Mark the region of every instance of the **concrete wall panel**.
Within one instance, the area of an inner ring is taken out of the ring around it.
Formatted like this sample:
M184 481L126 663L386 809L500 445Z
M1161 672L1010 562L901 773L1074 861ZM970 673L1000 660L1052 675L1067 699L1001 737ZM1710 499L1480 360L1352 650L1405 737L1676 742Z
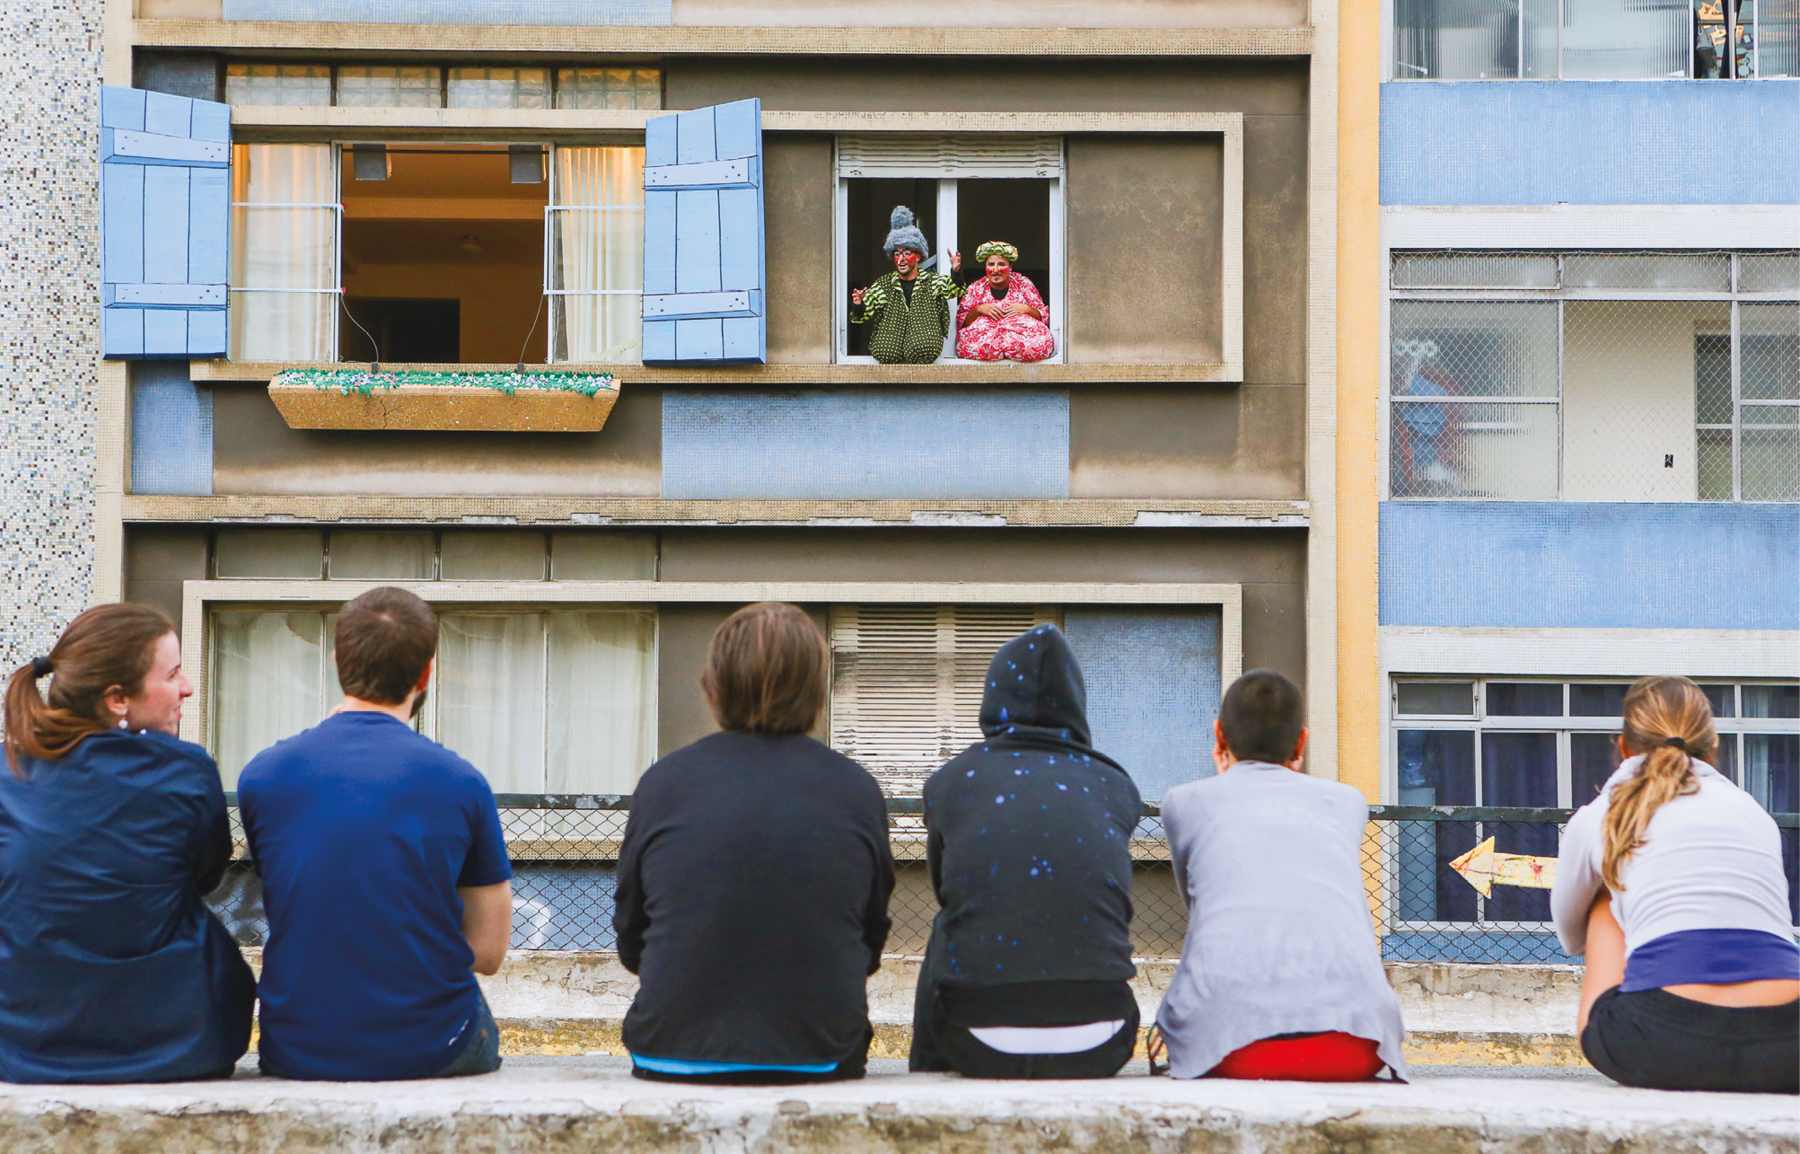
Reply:
M1079 498L1149 497L1300 498L1304 496L1304 387L1298 386L1174 386L1113 386L1071 390L1070 494Z
M874 0L673 0L673 23L682 27L830 27L1119 28L1265 28L1302 26L1306 21L1306 5L1300 0L1088 0L1046 5L979 5L960 0L917 0L901 8Z
M1221 267L1223 204L1223 143L1219 137L1097 136L1072 136L1067 143L1068 359L1083 363L1201 363L1222 360Z
M768 363L829 363L832 358L832 309L830 268L833 257L832 221L834 193L833 139L825 135L770 133L765 135L765 218L767 241Z
M208 578L208 554L210 530L203 526L137 525L127 529L124 551L125 565L124 600L151 605L164 611L181 627L183 612L183 582ZM184 655L184 662L191 677L197 677L201 664L201 654Z

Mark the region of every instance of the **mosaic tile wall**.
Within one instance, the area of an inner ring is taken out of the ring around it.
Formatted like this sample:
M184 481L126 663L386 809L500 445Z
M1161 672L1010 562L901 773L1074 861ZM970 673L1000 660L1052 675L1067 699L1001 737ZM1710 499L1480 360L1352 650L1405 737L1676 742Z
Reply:
M8 47L7 83L0 87L0 169L7 193L0 201L0 242L6 291L0 293L0 555L6 579L0 582L0 668L7 672L53 641L64 624L87 605L93 564L99 287L97 124L102 11L100 0L65 0L59 3L0 3L0 42Z

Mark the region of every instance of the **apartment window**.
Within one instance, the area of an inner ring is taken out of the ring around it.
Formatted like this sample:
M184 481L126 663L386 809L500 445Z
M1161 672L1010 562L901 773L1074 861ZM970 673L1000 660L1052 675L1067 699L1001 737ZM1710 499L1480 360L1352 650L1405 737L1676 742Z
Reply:
M222 529L215 535L211 573L218 579L286 580L467 581L648 581L657 579L658 547L654 533L606 530L453 529L348 528L329 531L294 529Z
M1020 250L1017 271L1030 279L1044 299L1055 344L1050 364L1063 360L1063 145L1060 137L884 134L877 136L841 135L837 141L837 268L836 323L839 361L871 363L868 326L849 324L851 293L893 269L883 248L893 207L903 204L914 211L918 226L934 250L920 268L950 275L948 253L962 250L966 277L980 276L974 249L986 240L1004 240ZM941 363L955 360L955 331L948 335Z
M1395 0L1394 79L1740 79L1800 76L1800 0Z
M439 607L441 639L432 685L415 725L420 732L456 752L481 770L496 793L628 793L655 755L656 614L651 608L559 606L553 609ZM338 608L246 605L212 612L209 708L214 752L229 790L246 763L268 745L319 723L343 697L331 658Z
M1389 321L1389 492L1395 497L1621 501L1800 500L1800 299L1800 252L1394 252Z
M661 70L629 67L533 68L422 64L302 64L272 63L230 63L226 69L226 102L246 106L322 106L408 108L555 109L585 110L608 109L658 110L663 106Z
M643 146L557 147L554 152L551 207L546 215L543 291L551 303L552 360L560 362L634 363L641 360L644 226Z
M1627 682L1520 679L1405 679L1395 679L1392 696L1396 804L1574 808L1592 800L1618 765L1617 739ZM1447 863L1491 834L1501 852L1556 855L1558 834L1554 826L1517 823L1402 823L1399 858L1401 917L1412 922L1548 921L1547 893L1498 887L1484 900L1447 868ZM1701 683L1712 704L1720 744L1717 768L1773 813L1800 810L1800 683ZM1791 894L1800 895L1795 830L1782 831Z
M340 286L339 237L343 209L338 198L337 151L330 144L239 144L233 146L230 264L229 356L236 361L322 361L336 358Z
M1013 605L972 606L892 604L888 605L835 605L830 609L829 632L832 656L832 685L829 722L831 746L867 767L890 796L918 797L927 778L947 760L980 738L979 715L988 664L1001 645L1042 622L1060 623L1056 607Z

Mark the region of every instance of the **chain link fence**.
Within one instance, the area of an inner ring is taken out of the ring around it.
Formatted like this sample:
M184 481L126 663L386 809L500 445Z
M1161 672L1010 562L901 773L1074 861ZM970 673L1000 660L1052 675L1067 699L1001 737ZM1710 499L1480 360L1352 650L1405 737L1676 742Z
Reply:
M1530 867L1506 855L1553 859L1570 810L1454 806L1373 806L1362 858L1373 920L1385 960L1418 962L1573 963L1559 948L1549 922L1549 889L1509 883L1530 878ZM514 950L613 950L614 871L629 812L630 797L501 795L499 800L514 870ZM1176 888L1166 839L1157 807L1148 806L1131 843L1134 866L1134 946L1142 958L1177 958L1186 933L1186 906ZM929 880L919 799L889 799L891 844L897 872L888 953L922 954L938 907ZM235 805L230 809L238 858L209 902L242 946L262 946L267 927L259 881L250 865ZM1799 815L1778 813L1791 896L1800 893L1796 870ZM1452 864L1491 838L1496 859L1475 861L1464 873ZM1482 893L1483 870L1502 875Z

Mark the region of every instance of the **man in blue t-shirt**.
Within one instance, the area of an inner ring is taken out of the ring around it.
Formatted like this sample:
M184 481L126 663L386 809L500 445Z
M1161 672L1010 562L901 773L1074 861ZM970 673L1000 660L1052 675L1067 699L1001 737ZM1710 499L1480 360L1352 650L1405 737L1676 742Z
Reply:
M414 594L392 587L373 589L347 604L338 619L334 655L346 701L324 722L257 755L239 777L242 820L262 883L269 930L260 987L260 1060L265 1073L296 1079L366 1081L487 1073L499 1067L497 1027L474 975L497 973L510 939L512 871L492 791L473 765L414 731L410 723L427 690L439 635L436 614Z

